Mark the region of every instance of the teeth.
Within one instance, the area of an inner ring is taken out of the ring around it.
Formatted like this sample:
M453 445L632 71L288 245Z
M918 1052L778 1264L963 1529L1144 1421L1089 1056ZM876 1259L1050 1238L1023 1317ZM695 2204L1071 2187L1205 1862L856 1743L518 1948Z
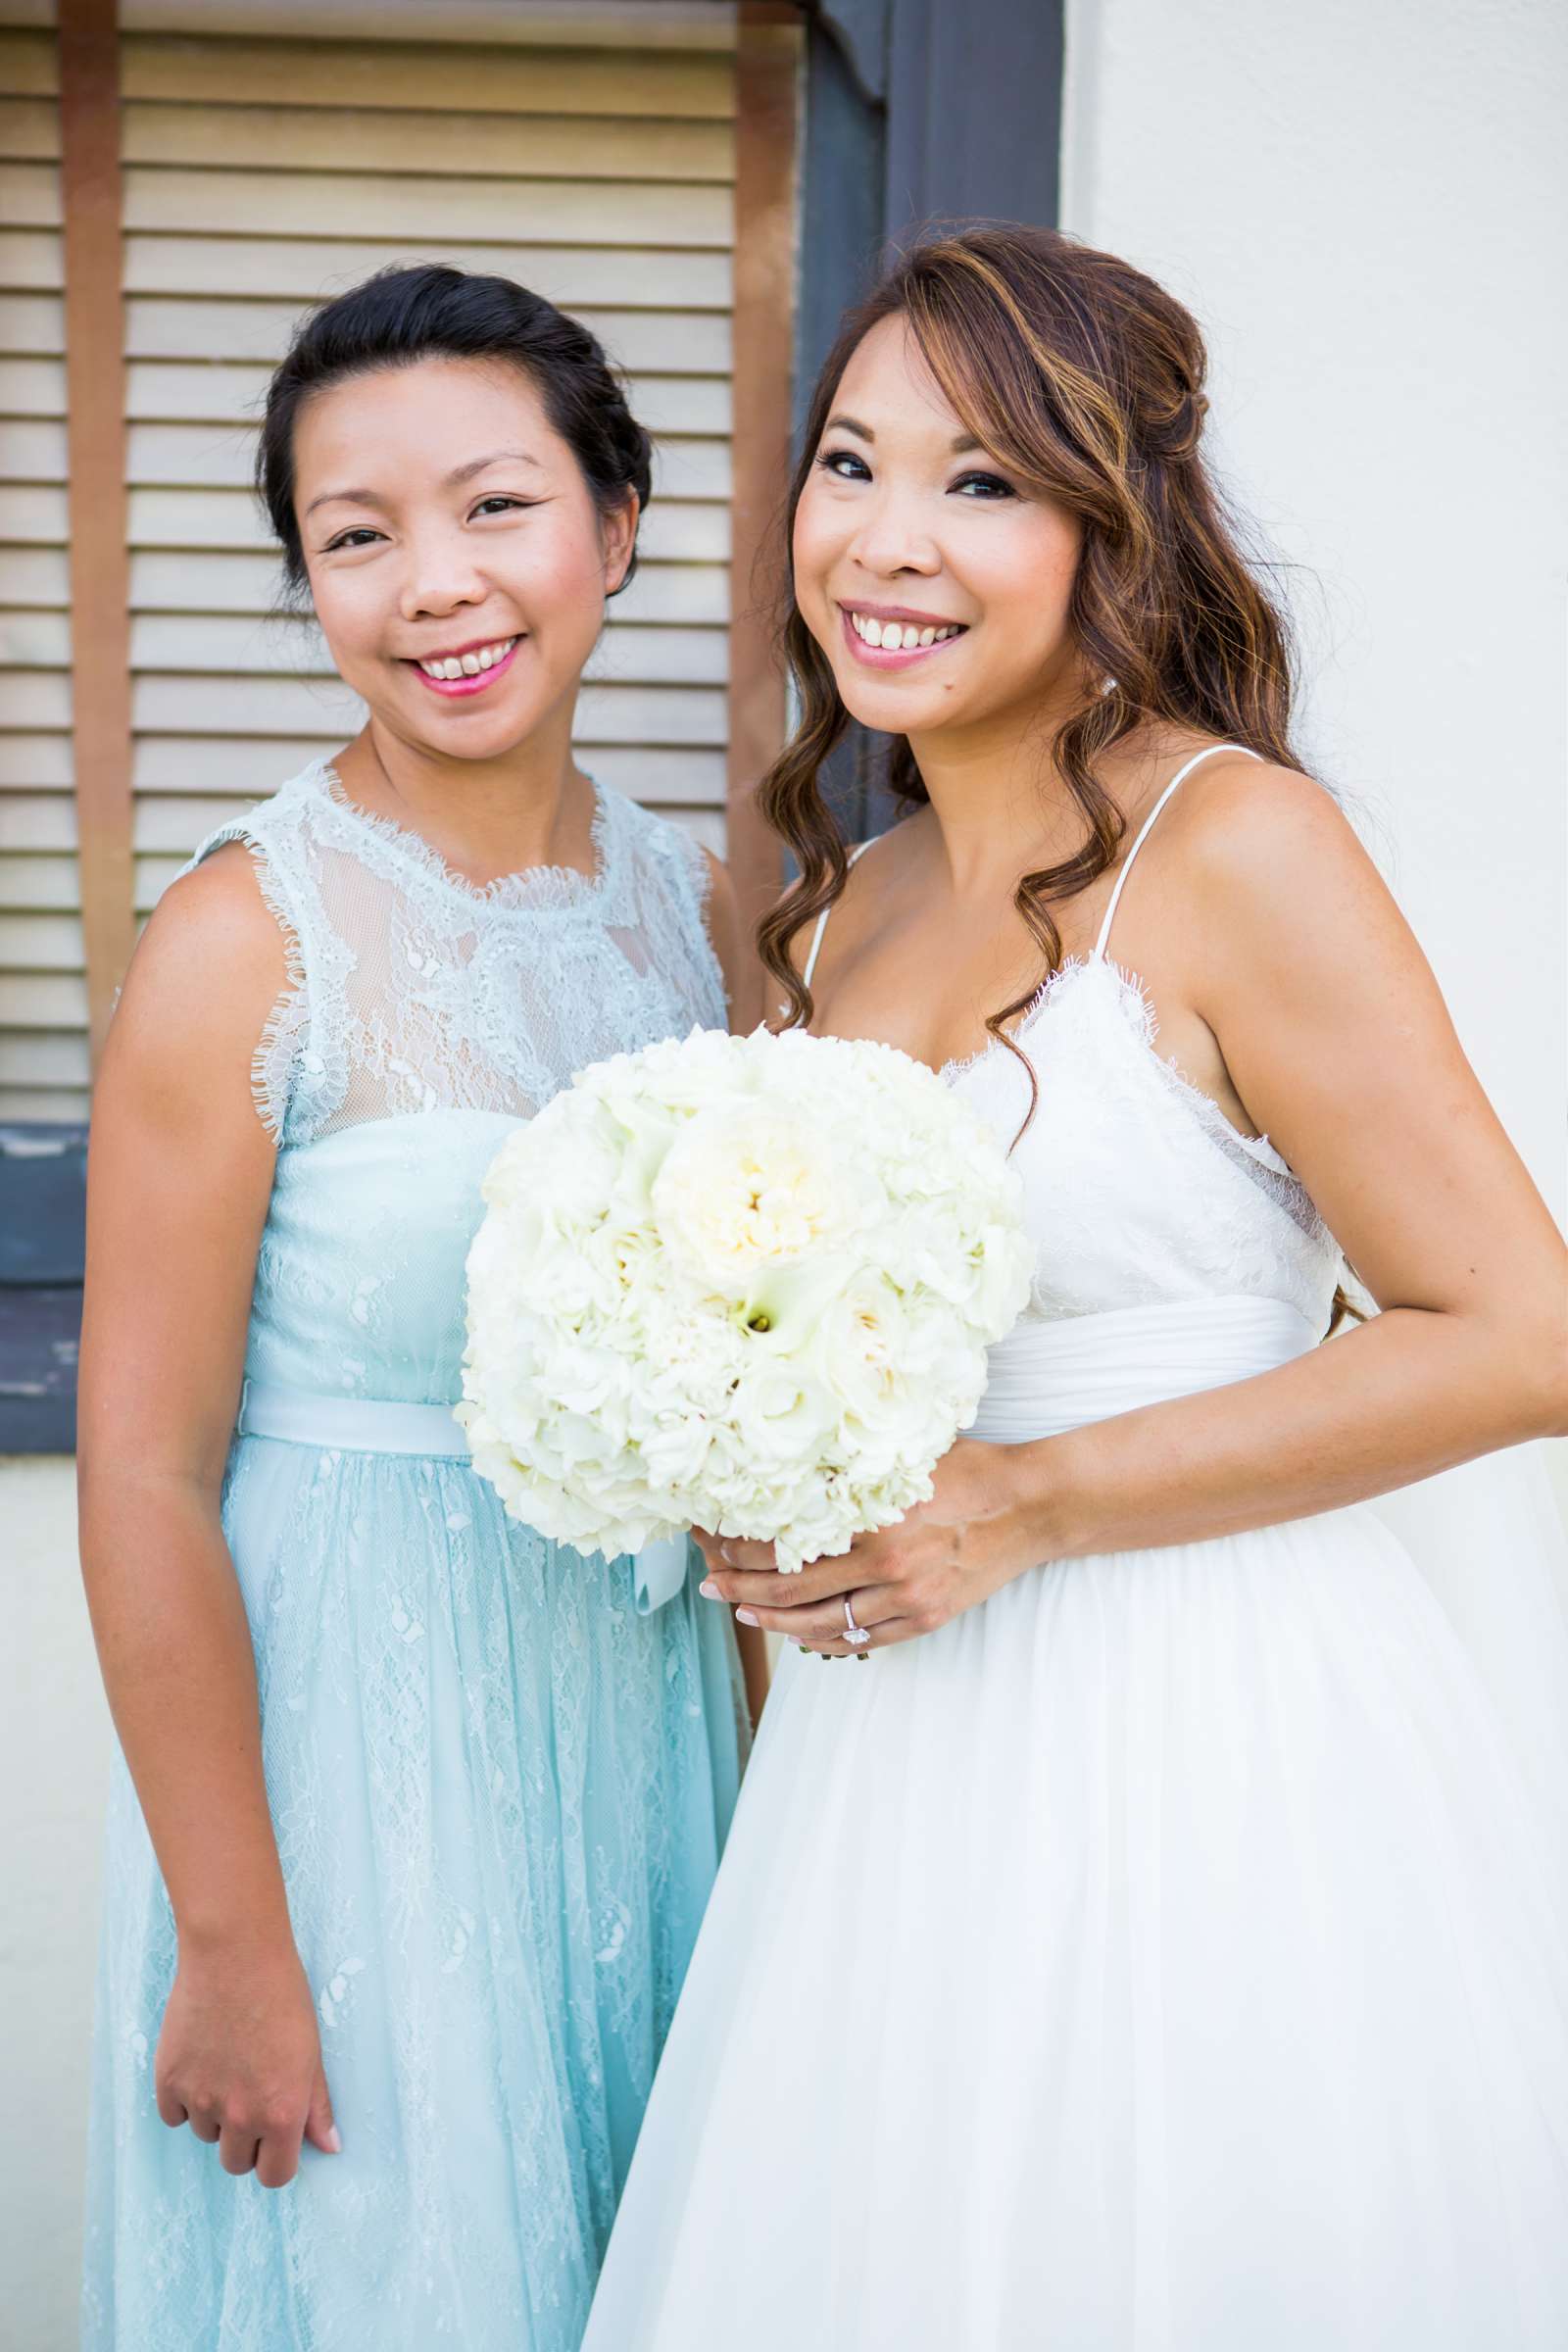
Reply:
M516 638L510 638L463 655L420 661L418 664L427 676L437 679L450 680L478 674L500 662L517 642Z
M851 611L850 616L853 626L864 642L884 650L901 651L927 647L959 634L957 624L920 626L916 623L881 622L874 617Z

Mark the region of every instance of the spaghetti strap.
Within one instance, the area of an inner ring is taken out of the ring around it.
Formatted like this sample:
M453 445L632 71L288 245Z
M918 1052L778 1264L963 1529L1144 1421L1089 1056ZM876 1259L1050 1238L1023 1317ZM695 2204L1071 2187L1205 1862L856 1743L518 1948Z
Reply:
M1209 746L1193 757L1182 766L1160 794L1140 830L1116 879L1093 953L1091 960L1103 959L1113 919L1125 885L1137 856L1165 806L1188 776L1203 761L1222 753L1236 753L1256 760L1262 757L1244 745L1229 742Z
M807 961L802 976L802 985L809 990L832 905L831 902L818 916ZM871 842L867 841L858 845L850 852L847 861L847 869L852 868Z

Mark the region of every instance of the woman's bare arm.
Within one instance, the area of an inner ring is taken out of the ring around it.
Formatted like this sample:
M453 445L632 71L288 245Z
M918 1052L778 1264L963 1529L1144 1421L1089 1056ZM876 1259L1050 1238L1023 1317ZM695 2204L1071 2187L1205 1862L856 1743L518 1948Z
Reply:
M79 1387L78 1478L82 1568L109 1702L174 1909L180 1971L159 2047L158 2101L166 2122L189 2121L236 2172L256 2167L269 2185L292 2177L302 2131L327 2147L331 2126L310 1994L294 1947L263 1774L253 1651L241 1595L220 1524L220 1486L237 1403L257 1252L272 1181L273 1150L250 1097L250 1056L285 978L283 945L242 848L228 848L169 891L138 949L111 1031L96 1090L89 1157L87 1271Z

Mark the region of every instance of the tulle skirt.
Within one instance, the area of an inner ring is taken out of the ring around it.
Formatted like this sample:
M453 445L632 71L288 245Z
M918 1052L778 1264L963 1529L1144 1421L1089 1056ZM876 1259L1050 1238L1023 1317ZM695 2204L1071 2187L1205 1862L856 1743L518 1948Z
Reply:
M1368 1508L1235 1537L1035 1570L935 1635L852 1665L790 1652L768 1707L732 1838L660 2072L585 2342L594 2352L1559 2352L1568 2341L1568 1957L1541 1820L1481 1678L1406 1551Z
M314 1994L343 2153L304 2152L299 2178L279 2192L223 2173L216 2149L159 2121L153 2058L176 1959L171 1906L123 1766L112 1796L90 2143L83 2344L100 2352L577 2352L599 2261L733 1806L745 1735L732 1636L691 1587L651 1615L637 1611L630 1563L583 1559L517 1527L466 1463L243 1439L235 1446L223 1515L256 1646L268 1784L297 1942Z

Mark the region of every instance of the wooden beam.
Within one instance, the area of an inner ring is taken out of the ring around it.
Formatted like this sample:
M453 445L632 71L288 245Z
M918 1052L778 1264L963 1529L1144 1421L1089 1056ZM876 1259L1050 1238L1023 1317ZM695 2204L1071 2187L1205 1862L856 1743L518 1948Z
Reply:
M728 713L727 858L746 917L755 921L776 897L783 877L781 846L763 823L756 805L756 788L785 740L787 692L775 643L774 617L776 527L786 494L791 455L792 385L797 270L797 131L803 41L799 10L765 0L742 0L738 22L735 227L733 491Z
M132 864L131 703L122 267L122 210L121 153L118 0L58 0L63 206L74 788L91 1054L96 1066L116 993L134 945Z

